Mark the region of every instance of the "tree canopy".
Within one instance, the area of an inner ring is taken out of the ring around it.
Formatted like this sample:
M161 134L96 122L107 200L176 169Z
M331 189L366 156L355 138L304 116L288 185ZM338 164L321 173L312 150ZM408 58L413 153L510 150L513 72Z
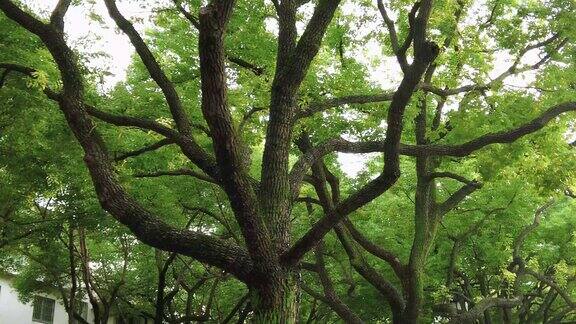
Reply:
M99 323L106 323L110 315L147 317L156 323L227 322L284 323L307 322L386 323L558 323L576 320L576 140L576 2L572 0L521 1L509 0L375 0L291 0L55 1L50 13L32 9L34 1L0 0L0 269L15 276L15 284L25 301L41 290L55 290L70 315L70 323L84 322L78 301L88 299ZM70 43L70 31L82 22L67 19L70 7L83 7L93 23L116 29L135 50L126 78L106 88L100 82L111 72L95 63L101 55ZM124 11L129 5L147 11L150 19L145 28ZM352 173L351 160L361 161L361 171Z

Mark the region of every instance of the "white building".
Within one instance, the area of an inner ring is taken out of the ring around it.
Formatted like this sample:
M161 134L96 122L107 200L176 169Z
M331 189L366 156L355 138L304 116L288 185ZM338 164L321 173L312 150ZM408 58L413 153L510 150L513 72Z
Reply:
M0 324L68 324L68 315L59 298L54 295L48 294L40 294L35 297L34 301L26 304L19 300L17 291L11 285L12 279L11 275L0 272ZM79 313L86 319L88 323L93 324L94 320L91 306L88 302L84 302L79 305ZM146 324L146 320L142 318L134 320L126 321L118 320L111 316L107 324Z
M56 296L48 294L44 294L36 296L33 302L26 304L19 300L18 294L11 285L12 279L10 275L0 274L0 324L34 324L38 323L49 324L68 324L68 315L63 306ZM86 316L89 323L93 323L92 312L88 310L89 305L85 302L83 305L84 310L83 315Z

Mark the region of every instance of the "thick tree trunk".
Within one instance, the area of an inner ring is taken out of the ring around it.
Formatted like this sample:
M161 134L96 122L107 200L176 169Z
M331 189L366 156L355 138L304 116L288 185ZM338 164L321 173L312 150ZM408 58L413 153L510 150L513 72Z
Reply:
M260 323L264 324L273 323L283 324L296 323L298 320L298 313L300 297L299 298L300 290L297 273L287 270L283 270L269 276L270 279L265 281L251 289L251 297L250 302L253 306L254 314L252 320L253 323Z
M434 242L438 225L441 218L434 209L435 201L435 188L434 181L429 179L429 171L434 168L433 162L429 161L427 157L418 157L416 162L418 175L415 199L415 221L414 238L408 268L408 273L405 279L406 298L407 302L403 314L402 323L418 323L421 313L424 296L424 284L423 280L426 261L430 250ZM417 134L419 143L425 143L425 133ZM424 129L424 125L419 128Z
M403 314L403 323L417 323L421 311L423 295L423 277L425 261L431 244L433 240L433 230L431 224L434 221L431 218L429 205L430 199L430 185L428 181L424 179L418 179L418 183L416 196L415 225L415 234L408 269L408 273L405 280L406 297L407 301Z
M395 319L395 323L409 324L413 324L417 323L420 316L422 303L423 299L423 285L422 278L423 270L418 267L409 270L409 274L406 279L407 281L405 285L408 289L406 296L407 301L405 309L402 313L401 317L397 322Z

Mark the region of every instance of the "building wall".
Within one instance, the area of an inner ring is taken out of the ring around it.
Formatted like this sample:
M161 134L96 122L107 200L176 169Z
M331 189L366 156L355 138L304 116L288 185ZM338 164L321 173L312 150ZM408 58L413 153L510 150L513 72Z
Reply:
M20 301L18 297L18 293L14 290L10 284L10 278L0 276L0 324L39 324L32 321L33 308L32 303L25 304ZM56 297L48 294L40 294L43 296L56 300L54 312L54 319L53 324L68 324L68 316L64 307ZM91 309L89 308L88 320L91 324L93 321Z
M11 285L12 275L0 272L0 324L43 324L32 320L33 312L33 307L32 302L26 304L19 300L17 291ZM52 324L68 324L68 315L63 305L57 296L49 294L37 294L55 300L54 315ZM86 301L88 308L88 323L94 324L94 316L92 308L87 299ZM129 323L146 324L151 322L141 318L137 318ZM108 320L106 324L115 324L119 322L113 314Z

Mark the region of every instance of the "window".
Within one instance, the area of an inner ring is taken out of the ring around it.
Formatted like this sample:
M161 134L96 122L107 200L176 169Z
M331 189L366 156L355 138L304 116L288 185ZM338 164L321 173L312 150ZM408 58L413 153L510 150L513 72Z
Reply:
M32 320L35 322L45 323L48 324L52 324L53 322L55 304L55 300L46 297L36 296L34 300L33 307L33 316Z

